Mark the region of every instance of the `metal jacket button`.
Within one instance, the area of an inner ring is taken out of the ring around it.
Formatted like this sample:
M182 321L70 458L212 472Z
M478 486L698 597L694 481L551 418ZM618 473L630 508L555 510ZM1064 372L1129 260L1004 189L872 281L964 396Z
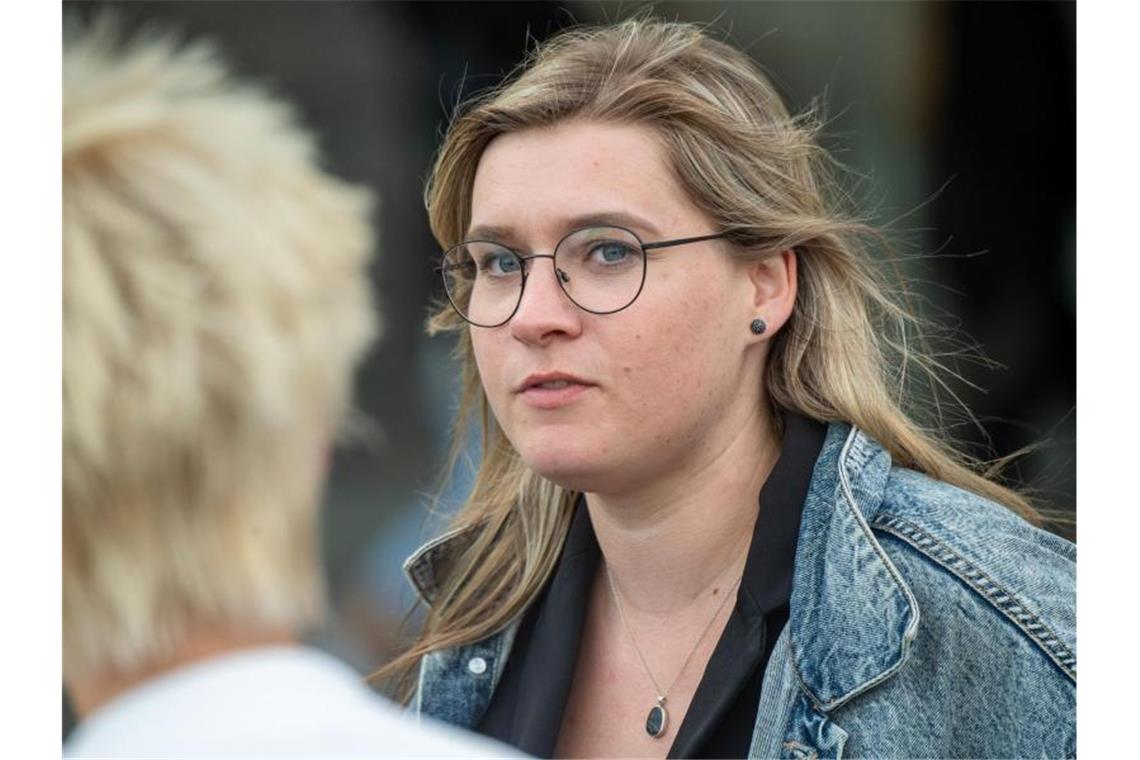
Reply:
M479 675L485 672L487 668L486 660L481 657L477 656L470 659L468 663L468 668L470 672L476 675Z

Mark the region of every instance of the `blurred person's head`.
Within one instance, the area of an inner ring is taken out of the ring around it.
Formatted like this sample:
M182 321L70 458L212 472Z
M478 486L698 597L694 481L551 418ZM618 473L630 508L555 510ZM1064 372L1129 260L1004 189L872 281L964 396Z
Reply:
M63 579L64 675L68 682L137 670L165 660L198 635L272 636L318 622L324 612L317 507L332 442L350 405L352 372L375 331L366 271L373 244L369 196L320 170L316 143L286 103L232 78L209 46L184 46L155 33L127 40L105 16L87 29L70 27L65 35L63 66Z
M1003 502L1033 519L1034 512L1021 496L973 472L968 459L923 427L937 415L910 396L914 377L937 378L938 365L914 339L919 322L905 298L905 283L884 279L873 259L882 237L849 209L831 159L817 142L821 124L815 115L794 116L749 56L692 25L638 18L618 24L569 30L538 46L507 82L474 98L455 116L440 149L425 193L433 232L445 255L443 268L451 301L435 314L430 329L456 332L465 386L461 418L484 423L484 453L473 492L453 523L473 536L467 551L455 561L418 643L390 669L406 676L426 651L482 639L526 608L555 565L578 492L631 493L693 465L758 415L778 430L781 410L856 425L885 445L894 461ZM650 243L712 234L721 238L659 249ZM629 289L617 275L593 276L585 261L599 271L630 265ZM572 374L585 382L570 391L549 370ZM749 330L754 318L764 319L766 329Z

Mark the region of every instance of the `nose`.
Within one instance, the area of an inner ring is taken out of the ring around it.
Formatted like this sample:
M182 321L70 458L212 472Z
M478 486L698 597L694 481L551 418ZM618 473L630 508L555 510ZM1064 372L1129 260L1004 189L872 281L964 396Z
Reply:
M568 282L569 278L565 272L555 269L553 258L543 256L531 259L524 289L517 311L508 323L513 337L525 343L539 345L546 344L557 336L575 337L581 333L582 312L573 303L559 285L555 278Z

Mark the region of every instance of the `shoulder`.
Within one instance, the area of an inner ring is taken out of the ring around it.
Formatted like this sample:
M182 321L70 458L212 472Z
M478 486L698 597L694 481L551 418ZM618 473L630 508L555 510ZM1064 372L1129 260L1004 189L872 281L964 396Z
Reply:
M1076 547L1071 542L1032 525L1003 506L972 493L905 468L891 467L880 507L869 520L869 525L913 592L928 627L981 626L993 640L1012 635L1036 649L1073 682L1076 676L1076 631L1075 598Z
M355 671L325 653L298 647L276 647L223 656L150 681L93 713L79 725L64 747L66 757L273 756L310 757L503 757L514 753L508 748L427 719L417 719L371 691Z

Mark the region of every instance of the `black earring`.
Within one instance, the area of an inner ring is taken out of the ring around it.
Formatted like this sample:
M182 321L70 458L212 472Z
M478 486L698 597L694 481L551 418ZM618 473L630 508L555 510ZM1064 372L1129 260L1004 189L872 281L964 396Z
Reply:
M753 320L750 325L751 332L756 335L764 334L767 328L766 322L762 319L758 318Z

